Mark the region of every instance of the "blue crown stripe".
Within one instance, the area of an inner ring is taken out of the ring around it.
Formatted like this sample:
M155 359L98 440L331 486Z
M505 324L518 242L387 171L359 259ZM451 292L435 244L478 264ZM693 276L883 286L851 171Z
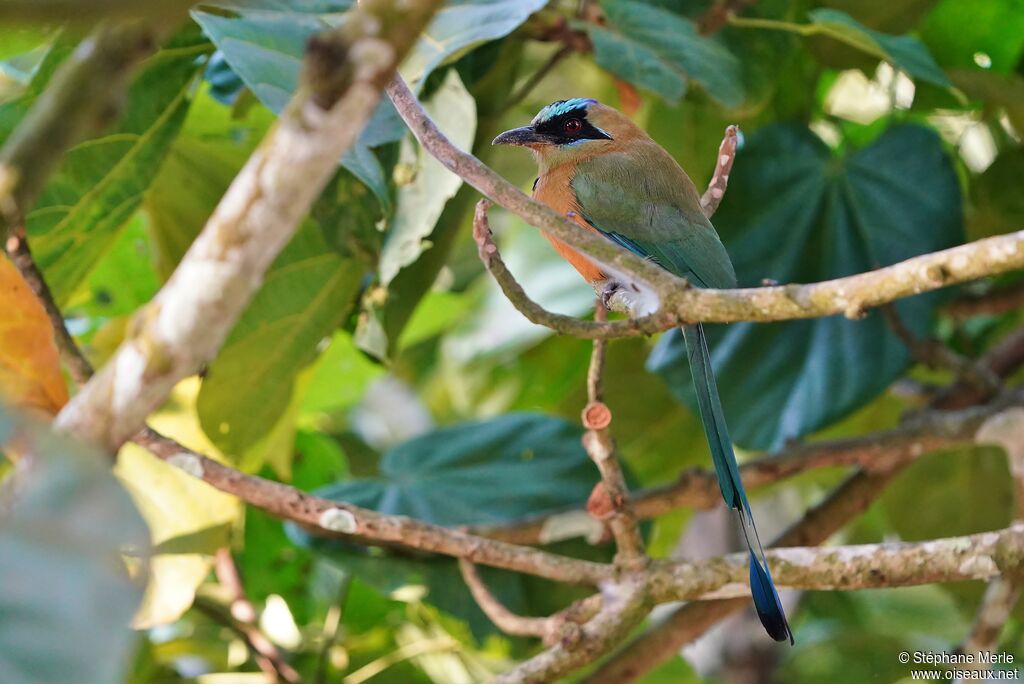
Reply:
M558 101L550 104L541 109L533 121L534 124L541 123L557 117L576 109L585 107L597 103L597 100L590 98L574 98L569 100Z

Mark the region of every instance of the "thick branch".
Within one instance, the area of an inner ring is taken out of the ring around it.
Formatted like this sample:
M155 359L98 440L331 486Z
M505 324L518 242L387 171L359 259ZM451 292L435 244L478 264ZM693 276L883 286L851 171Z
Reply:
M116 120L120 97L135 67L159 46L159 33L147 23L135 21L103 25L86 38L54 75L49 85L0 150L0 237L4 238L23 221L49 176L69 149L89 135L110 125Z
M780 587L811 590L853 590L926 584L970 580L984 580L999 576L1003 571L1018 568L1024 560L1024 524L1015 524L1003 530L915 543L889 543L834 547L794 547L767 550L767 556L773 577ZM653 595L657 602L687 599L749 596L749 556L743 552L705 561L660 563L652 567Z
M64 431L114 450L141 427L146 417L165 400L174 384L210 361L261 282L262 275L283 248L375 108L381 92L397 64L438 5L440 0L409 2L367 0L352 8L344 25L309 41L304 78L292 101L237 177L166 285L136 319L129 335L106 367L90 380L59 414L55 424Z

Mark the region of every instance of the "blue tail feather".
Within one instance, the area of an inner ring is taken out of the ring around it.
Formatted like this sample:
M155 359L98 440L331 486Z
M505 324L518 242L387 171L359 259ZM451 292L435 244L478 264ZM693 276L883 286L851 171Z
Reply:
M759 617L768 634L777 641L789 640L793 644L793 636L773 582L754 522L748 500L741 479L719 396L703 327L699 324L683 326L682 330L688 353L688 359L695 388L701 419L708 442L723 498L730 507L738 511L745 541L751 558L750 581L752 596Z

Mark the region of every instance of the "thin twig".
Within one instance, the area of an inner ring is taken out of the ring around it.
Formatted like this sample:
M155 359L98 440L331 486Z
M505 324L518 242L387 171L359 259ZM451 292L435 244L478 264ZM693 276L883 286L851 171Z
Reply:
M520 88L511 95L499 109L503 111L507 111L521 103L560 62L576 50L572 44L564 44L535 72L529 78Z
M230 629L245 643L258 667L274 682L282 680L291 684L301 682L301 676L285 661L277 649L255 624L238 619L227 607L205 596L197 595L193 604L194 608L216 622Z
M62 314L42 273L35 261L29 247L24 228L19 225L9 236L6 243L6 251L17 268L43 306L50 321L54 334L54 338L62 358L75 382L79 385L85 384L93 374L93 368L68 331Z
M283 657L280 651L258 626L256 610L246 594L238 569L229 547L221 547L214 556L214 570L220 585L227 590L228 609L231 616L237 623L236 629L244 634L250 649L257 660L269 665L270 673L290 684L301 682L301 676ZM261 669L267 670L264 664Z
M582 413L582 422L587 431L583 438L583 444L588 455L598 468L602 479L595 487L587 506L588 512L593 518L608 523L617 546L616 563L628 570L637 570L643 567L648 561L624 476L615 451L615 446L609 428L612 418L611 410L603 401L603 378L607 341L595 338L587 378L588 403ZM598 297L595 304L595 319L599 322L606 321L607 313L602 300Z
M1008 334L989 349L979 363L1000 379L1007 378L1017 369L1024 365L1024 327L1019 327ZM967 382L960 381L945 389L933 398L929 405L930 409L953 410L980 403L988 398L990 394Z
M998 315L1017 310L1024 306L1024 279L1007 287L998 288L981 295L971 296L966 296L953 300L941 308L943 312L956 319L966 319L974 316L989 315Z
M1000 390L1001 382L998 376L982 363L958 354L935 338L918 338L908 326L893 304L886 304L880 308L890 328L909 350L913 359L930 367L948 370L972 385L986 396L991 396Z
M514 636L532 636L544 638L549 634L551 627L551 619L546 617L525 617L514 614L491 593L484 583L475 565L465 558L459 558L459 564L460 572L475 601L491 621L505 633Z
M734 162L739 140L739 128L735 125L729 125L726 129L719 149L714 172L707 188L700 201L701 207L705 215L710 218L716 211L722 200L727 189L729 176Z

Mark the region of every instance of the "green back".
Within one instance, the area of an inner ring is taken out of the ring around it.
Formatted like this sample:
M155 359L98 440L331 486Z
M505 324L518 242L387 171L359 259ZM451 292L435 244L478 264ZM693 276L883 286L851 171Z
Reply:
M628 154L617 152L602 155L580 162L571 183L584 218L598 230L614 241L642 256L650 258L674 274L687 278L696 286L714 288L735 288L736 278L730 259L715 230L700 208L699 197L693 184L676 162L653 141L639 141Z

